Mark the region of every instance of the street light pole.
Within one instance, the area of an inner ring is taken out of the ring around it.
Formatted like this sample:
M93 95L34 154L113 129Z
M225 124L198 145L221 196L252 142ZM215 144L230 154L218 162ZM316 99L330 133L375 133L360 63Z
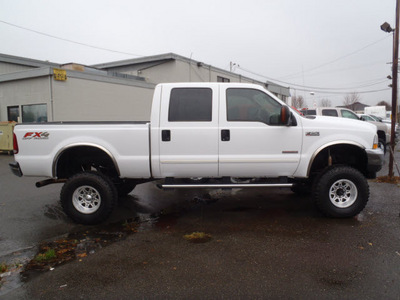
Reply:
M394 175L393 170L394 159L395 137L395 127L397 116L397 101L398 79L398 61L399 39L399 29L400 27L399 22L399 18L400 0L396 0L396 26L394 31L393 44L393 58L392 81L392 106L391 129L390 153L389 168L389 175L388 173L389 178L393 178Z

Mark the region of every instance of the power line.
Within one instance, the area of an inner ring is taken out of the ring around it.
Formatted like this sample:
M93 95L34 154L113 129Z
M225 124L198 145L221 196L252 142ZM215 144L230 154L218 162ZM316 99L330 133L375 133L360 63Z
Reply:
M256 76L262 77L262 78L283 84L285 84L297 90L308 91L315 91L323 93L337 93L344 94L349 93L348 90L354 90L367 87L378 84L386 82L387 80L383 80L368 84L360 86L355 87L335 88L318 87L308 86L292 83L287 82L265 76L255 72L249 70L242 67L237 68ZM375 90L362 92L358 92L361 93L374 92L386 90L387 89L382 89L384 90ZM347 90L347 92L338 92L340 91L334 92L337 90Z
M119 51L106 48L104 48L88 44L75 41L59 37L42 32L41 32L31 29L14 24L1 20L0 21L0 22L10 26L14 27L28 31L41 35L56 39L67 42L75 44L96 49L115 53L133 56L142 57L144 56L142 55Z
M365 68L370 67L376 65L381 65L386 63L386 61L384 61L380 60L382 61L378 61L371 63L361 65L357 65L344 68L337 69L333 69L305 75L306 78L311 77L318 76L329 73L329 74L352 70L357 69ZM300 77L301 76L298 76L294 77L291 79L298 77Z
M340 92L330 91L324 91L309 89L295 88L296 91L310 92L311 91L321 93L334 94L341 95L345 95L355 91ZM357 94L365 94L378 92L391 90L389 89L391 88L385 88L383 89L373 90L361 91L357 91Z
M337 58L333 60L322 64L312 68L306 70L281 77L282 78L290 79L303 74L303 72L309 72L325 66L331 64L348 57L362 51L363 50L380 42L388 38L391 35L389 35L382 38L361 48L350 53Z

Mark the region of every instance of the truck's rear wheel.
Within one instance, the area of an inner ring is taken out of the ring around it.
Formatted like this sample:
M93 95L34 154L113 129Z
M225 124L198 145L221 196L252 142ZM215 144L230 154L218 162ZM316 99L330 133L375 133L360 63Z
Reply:
M73 176L64 184L60 194L61 204L66 214L77 223L86 224L97 224L105 220L111 213L117 198L117 192L115 186L108 177L94 172L84 172Z
M363 210L367 203L369 198L369 187L366 179L359 171L353 168L345 166L338 166L329 169L318 178L314 186L314 197L316 204L321 211L328 216L332 217L343 218L355 216Z

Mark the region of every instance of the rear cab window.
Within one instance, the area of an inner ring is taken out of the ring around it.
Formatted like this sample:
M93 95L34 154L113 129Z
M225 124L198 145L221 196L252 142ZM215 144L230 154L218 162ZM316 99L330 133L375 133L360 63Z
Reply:
M336 109L323 109L322 111L322 115L325 116L327 116L338 117L338 113Z
M304 116L315 116L316 114L316 110L314 109L304 109L300 111L302 112Z

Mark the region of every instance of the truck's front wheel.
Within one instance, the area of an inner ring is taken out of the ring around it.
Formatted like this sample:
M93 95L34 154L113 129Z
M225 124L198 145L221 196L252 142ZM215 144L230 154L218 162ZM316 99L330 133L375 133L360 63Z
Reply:
M64 184L60 194L61 204L66 214L77 223L86 224L97 224L105 220L111 213L117 198L117 192L115 186L108 177L94 172L84 172L73 176Z
M328 216L340 218L343 218L355 216L363 210L367 203L369 198L369 187L366 179L359 171L353 168L345 166L337 166L329 169L318 178L314 186L314 197L316 204L321 211Z

